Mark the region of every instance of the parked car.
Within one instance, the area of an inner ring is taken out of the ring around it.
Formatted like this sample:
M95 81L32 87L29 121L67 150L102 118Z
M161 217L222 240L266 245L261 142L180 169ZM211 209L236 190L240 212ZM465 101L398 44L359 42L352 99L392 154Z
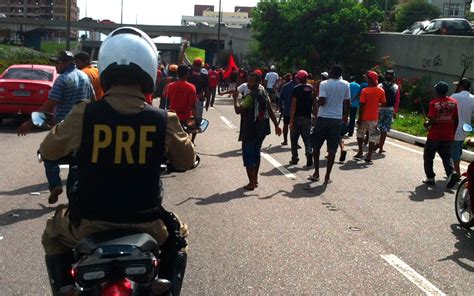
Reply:
M419 31L419 34L429 34L450 35L473 36L473 30L471 24L468 20L460 18L443 18L437 19L432 20L428 26L423 29Z
M29 115L33 112L38 111L39 107L46 101L53 84L58 75L55 66L37 65L13 65L5 70L0 77L0 123L6 118L11 118L23 115Z
M108 19L103 19L105 20L102 20L98 23L103 24L114 24L116 23Z
M98 23L98 20L94 20L94 19L89 17L85 17L79 20L81 22L94 23Z
M420 21L416 22L411 26L407 29L402 32L402 34L411 34L416 35L423 29L427 27L430 23L429 19L425 21Z

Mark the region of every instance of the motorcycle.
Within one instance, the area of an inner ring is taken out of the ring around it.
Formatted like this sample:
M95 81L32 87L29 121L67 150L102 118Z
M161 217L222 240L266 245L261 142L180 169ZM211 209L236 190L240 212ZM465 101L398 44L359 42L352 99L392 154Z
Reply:
M469 164L467 172L463 173L462 175L464 178L460 183L456 193L455 202L455 211L457 219L461 227L465 228L469 228L474 226L474 215L473 210L474 202L474 162ZM470 124L464 124L462 129L466 132L472 133L474 129Z
M158 278L160 263L160 250L157 241L147 233L140 233L123 230L108 231L96 233L82 239L73 250L75 262L72 266L70 272L75 284L61 288L57 295L78 296L113 296L170 295L177 295L179 291L175 294L173 284L165 279ZM52 127L53 123L51 114L40 112L33 112L31 116L34 125L43 129L48 129ZM190 123L186 128L186 132L202 133L207 129L209 122L203 118L199 125ZM70 156L60 159L60 163L70 163ZM199 166L199 157L195 163L194 167ZM41 162L41 155L38 151L38 158Z

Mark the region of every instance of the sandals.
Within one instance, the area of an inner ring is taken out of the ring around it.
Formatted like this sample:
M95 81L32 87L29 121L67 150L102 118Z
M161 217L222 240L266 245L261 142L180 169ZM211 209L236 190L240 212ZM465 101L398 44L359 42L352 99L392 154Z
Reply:
M309 175L307 178L307 180L314 182L318 182L320 180L319 176L317 177L316 177L313 175Z

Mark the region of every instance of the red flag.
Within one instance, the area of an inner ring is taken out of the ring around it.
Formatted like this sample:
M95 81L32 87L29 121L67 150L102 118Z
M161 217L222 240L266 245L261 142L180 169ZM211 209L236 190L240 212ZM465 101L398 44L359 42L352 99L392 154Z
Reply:
M231 73L233 68L234 68L238 71L239 69L236 64L232 53L231 53L229 57L228 64L228 65L225 72L223 76L225 80L226 79L230 76Z

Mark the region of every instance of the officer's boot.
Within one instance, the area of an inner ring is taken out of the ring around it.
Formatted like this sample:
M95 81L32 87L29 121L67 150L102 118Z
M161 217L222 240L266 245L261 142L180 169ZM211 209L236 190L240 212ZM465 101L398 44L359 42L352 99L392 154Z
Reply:
M74 257L72 251L70 252L61 254L53 255L46 255L45 258L46 265L53 296L59 296L59 290L64 287L74 285L74 280L71 275L70 272L71 267L74 262Z

